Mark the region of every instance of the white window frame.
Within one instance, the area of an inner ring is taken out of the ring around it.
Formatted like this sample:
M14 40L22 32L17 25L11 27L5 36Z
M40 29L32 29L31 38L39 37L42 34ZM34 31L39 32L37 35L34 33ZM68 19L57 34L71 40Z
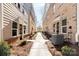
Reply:
M18 24L16 21L12 21L11 25L12 24L11 26L11 36L14 37L18 36ZM13 23L14 22L16 22L17 24L17 29L13 28L12 29ZM16 36L14 36L12 35L13 33L12 32L13 30L17 30L17 32Z
M61 34L68 34L67 33L67 31L66 29L66 31L66 33L63 33L63 32L62 28L65 27L66 27L66 28L67 29L67 22L66 23L66 25L62 26L62 22L65 18L61 21ZM67 20L67 19L66 17L66 22Z
M23 25L23 33L25 34L26 34L26 29L24 27L24 26L27 27L25 26L27 25ZM25 31L25 33L24 32Z

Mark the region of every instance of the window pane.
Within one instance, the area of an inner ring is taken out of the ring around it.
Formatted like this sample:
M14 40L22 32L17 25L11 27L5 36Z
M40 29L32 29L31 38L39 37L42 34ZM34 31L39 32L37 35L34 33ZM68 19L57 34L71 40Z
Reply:
M17 22L14 22L13 20L12 25L12 36L16 36L17 34Z
M20 4L18 2L18 7L20 10Z
M13 21L12 26L12 28L16 28L17 30L17 23Z
M59 22L57 22L57 34L59 34Z
M55 24L53 24L53 32L55 32Z
M55 29L55 24L53 26Z
M67 32L67 27L62 27L62 32L65 33Z
M22 34L22 24L20 24L19 27L19 34Z
M26 26L24 26L24 35L26 32Z
M12 36L16 36L17 34L17 30L12 30Z
M62 20L62 26L66 25L67 23L67 19L63 19L65 20Z

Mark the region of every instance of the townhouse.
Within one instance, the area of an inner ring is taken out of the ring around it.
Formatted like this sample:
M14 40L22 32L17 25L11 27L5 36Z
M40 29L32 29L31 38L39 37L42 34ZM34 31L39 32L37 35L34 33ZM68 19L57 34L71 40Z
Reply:
M28 33L31 34L33 33L36 32L36 26L35 21L36 19L34 9L32 4L30 3L24 3L24 7L26 10L29 16L28 17L29 21L28 19L28 30L29 28ZM27 6L27 7L26 8L26 6Z
M73 3L51 3L49 7L46 8L48 8L46 12L43 14L46 16L43 16L43 31L47 31L52 35L63 34L65 39L66 40L67 40L72 43L74 44L74 43L78 42L76 39L77 25L77 4Z
M35 13L34 15L34 10L31 10L29 23L29 33L33 34L34 33L36 32L36 28L35 19L35 15L34 17Z
M29 28L30 26L29 26L29 20L31 19L29 18L30 14L29 13L31 13L31 7L33 6L31 4L27 4L27 6L25 6L25 4L22 3L3 3L3 4L1 4L2 5L1 7L2 7L1 9L2 9L2 27L4 27L2 28L3 38L4 40L14 40L15 39L16 40L16 39L24 39L24 37L29 34ZM30 10L28 6L30 6ZM27 10L28 8L29 10ZM28 11L30 12L28 13ZM24 6L25 6L25 7ZM26 7L26 8L25 8ZM33 20L34 20L34 19ZM35 26L35 25L34 26Z

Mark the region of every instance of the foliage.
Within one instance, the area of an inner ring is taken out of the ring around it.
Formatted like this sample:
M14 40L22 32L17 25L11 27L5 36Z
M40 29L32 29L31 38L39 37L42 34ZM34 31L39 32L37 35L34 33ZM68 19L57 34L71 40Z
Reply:
M9 56L10 54L10 47L9 46L6 42L2 41L4 42L0 42L0 56Z
M68 56L72 56L76 54L75 52L77 52L75 50L68 46L63 46L61 49L63 55Z

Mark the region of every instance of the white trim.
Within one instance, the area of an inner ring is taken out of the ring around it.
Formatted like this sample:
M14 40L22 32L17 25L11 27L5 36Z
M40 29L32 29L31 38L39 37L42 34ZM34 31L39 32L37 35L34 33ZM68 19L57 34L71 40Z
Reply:
M79 4L77 4L77 32L75 38L76 38L76 42L79 42L79 37L78 39L79 33Z
M61 34L66 34L67 34L67 30L66 29L66 33L63 33L62 31L62 27L66 27L67 28L67 23L66 21L66 25L62 26L62 22L65 18L67 22L67 17L66 19L64 15L63 18L61 20Z
M18 31L16 36L14 36L12 34L12 30L18 30L18 23L16 21L11 21L11 37L17 37L18 35ZM16 22L17 24L17 29L13 28L12 29L13 23L14 22Z

